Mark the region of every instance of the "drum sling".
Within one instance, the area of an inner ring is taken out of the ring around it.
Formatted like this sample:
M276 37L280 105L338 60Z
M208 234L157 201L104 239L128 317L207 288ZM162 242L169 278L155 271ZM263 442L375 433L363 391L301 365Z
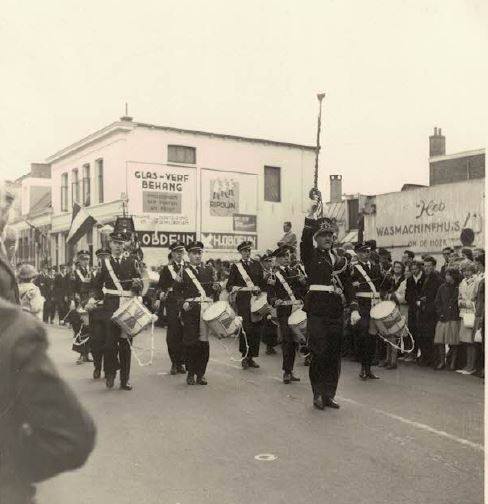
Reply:
M200 294L200 298L191 298L193 302L198 302L201 304L200 311L199 338L200 341L208 342L208 338L209 332L208 327L203 318L203 313L212 301L207 295L203 287L191 268L187 267L185 270L187 274Z

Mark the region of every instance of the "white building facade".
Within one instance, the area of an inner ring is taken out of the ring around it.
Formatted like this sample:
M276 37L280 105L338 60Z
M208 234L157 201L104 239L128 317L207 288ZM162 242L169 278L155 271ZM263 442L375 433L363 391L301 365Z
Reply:
M236 257L236 245L245 238L252 241L258 251L273 249L282 235L282 223L291 220L294 231L299 235L303 225L303 218L309 204L308 193L313 184L315 147L172 128L134 122L129 118L123 118L47 158L52 170L52 205L51 254L54 265L68 262L73 251L65 245L70 226L72 204L77 202L102 225L113 222L117 216L122 214L124 201L129 215L133 216L147 265L158 266L167 262L168 245L179 238L186 242L197 238L204 242L208 257ZM78 243L76 248L88 248L93 252L101 246L100 230L96 227Z

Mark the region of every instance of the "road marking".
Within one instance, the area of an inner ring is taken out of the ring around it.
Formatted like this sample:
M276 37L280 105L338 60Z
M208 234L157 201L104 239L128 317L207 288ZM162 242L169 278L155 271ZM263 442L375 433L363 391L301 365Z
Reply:
M481 452L485 451L483 445L476 443L441 430L436 429L426 424L421 423L377 408L372 408L367 405L343 396L338 396L342 401L359 406L368 408L375 413L382 415L410 426L450 440L471 448ZM231 365L226 362L216 359L211 359L212 361L225 366L240 369L235 366ZM282 380L275 377L263 374L262 376L268 379L282 382ZM304 384L295 384L298 385L306 385Z
M273 461L277 460L278 457L276 455L267 453L269 454L264 453L266 454L259 454L254 457L255 460L262 461Z

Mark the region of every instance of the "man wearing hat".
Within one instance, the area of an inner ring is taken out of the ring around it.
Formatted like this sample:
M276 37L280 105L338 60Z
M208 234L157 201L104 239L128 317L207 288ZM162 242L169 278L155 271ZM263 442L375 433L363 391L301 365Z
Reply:
M183 325L183 343L185 347L187 372L187 384L192 385L196 384L207 385L205 374L209 358L208 327L202 319L203 312L213 303L213 294L219 290L220 286L218 282L214 281L213 268L203 265L202 258L204 246L201 242L197 241L187 245L186 249L189 257L189 263L181 267L181 281L175 282L176 298L183 301L181 313Z
M301 380L293 374L296 351L298 346L293 333L288 324L288 319L292 312L301 305L299 289L300 285L297 275L289 268L290 260L290 253L288 247L281 247L272 252L277 264L274 273L275 280L274 285L271 285L268 291L268 299L271 305L276 307L277 316L279 325L282 342L282 350L283 360L282 364L283 376L283 382L286 384Z
M445 276L447 268L451 259L452 254L454 253L454 249L451 247L446 247L442 250L442 254L444 259L444 263L440 271L440 275L443 280L445 279Z
M120 370L120 389L128 391L133 389L129 381L131 358L130 336L122 333L120 327L110 319L114 312L119 308L122 301L140 294L142 287L141 275L134 258L123 256L124 246L130 239L129 235L117 230L110 234L109 244L111 251L110 257L103 260L100 272L93 283L96 291L96 297L103 300L103 306L107 316L104 326L105 331L104 368L107 388L113 388L117 370ZM90 304L96 303L92 299Z
M402 261L405 266L410 266L412 262L413 262L415 258L415 254L413 251L409 250L405 250L402 257Z
M242 355L242 366L244 369L253 368L259 368L259 366L252 358L259 356L259 350L262 325L262 320L258 321L253 321L251 317L251 299L253 295L256 295L266 288L266 283L264 280L263 270L259 262L251 259L252 242L244 241L236 248L241 255L241 260L232 265L226 288L231 293L236 296L236 304L238 315L242 317L243 321L243 328L245 335L241 333L240 338L239 349ZM246 337L248 348L246 345Z
M371 371L371 366L374 358L376 347L376 336L377 332L376 327L370 317L371 308L381 301L381 293L388 291L389 285L387 285L386 274L382 273L380 266L372 262L370 258L371 249L368 243L359 243L354 247L358 257L358 261L352 267L352 278L357 307L357 311L353 311L351 315L351 324L357 327L358 347L361 364L360 378L364 380L369 379L378 379Z
M183 330L179 316L180 311L182 304L182 299L176 295L175 284L182 282L182 274L185 263L183 259L185 249L185 245L181 242L177 241L170 245L170 263L164 266L160 274L158 286L161 290L160 300L165 302L167 318L167 335L166 340L168 351L172 366L171 365L170 375L182 374L186 373L184 365Z
M93 358L94 367L93 376L95 380L100 378L103 364L103 357L105 342L105 320L111 316L103 307L103 303L100 301L94 303L92 299L92 303L88 302L85 307L89 313L90 339L90 347ZM93 294L94 286L97 282L96 278L100 274L103 262L105 258L110 258L111 250L100 248L95 253L97 260L97 270L92 278L91 289Z
M339 408L338 404L334 399L340 373L341 345L344 320L344 305L352 302L353 294L349 268L345 258L338 257L333 248L338 230L336 224L327 218L315 219L315 202L306 218L300 245L301 258L304 265L310 286L305 298L304 310L307 314L308 345L311 355L309 374L313 392L313 403L315 408L322 409L326 407Z

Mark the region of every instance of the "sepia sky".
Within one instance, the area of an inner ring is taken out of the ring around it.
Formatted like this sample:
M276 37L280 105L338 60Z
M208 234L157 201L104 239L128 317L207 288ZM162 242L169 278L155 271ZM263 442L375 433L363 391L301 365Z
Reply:
M436 125L447 135L447 153L484 147L487 133L488 39L486 0L354 0L240 0L139 0L32 1L3 0L0 23L0 62L3 70L0 88L0 174L5 178L16 178L29 170L29 163L42 161L50 154L121 117L125 100L129 102L129 112L136 121L314 145L315 141L317 106L316 92L326 91L320 172L322 184L331 173L344 175L344 192L379 193L399 190L403 183L428 183L428 136Z

